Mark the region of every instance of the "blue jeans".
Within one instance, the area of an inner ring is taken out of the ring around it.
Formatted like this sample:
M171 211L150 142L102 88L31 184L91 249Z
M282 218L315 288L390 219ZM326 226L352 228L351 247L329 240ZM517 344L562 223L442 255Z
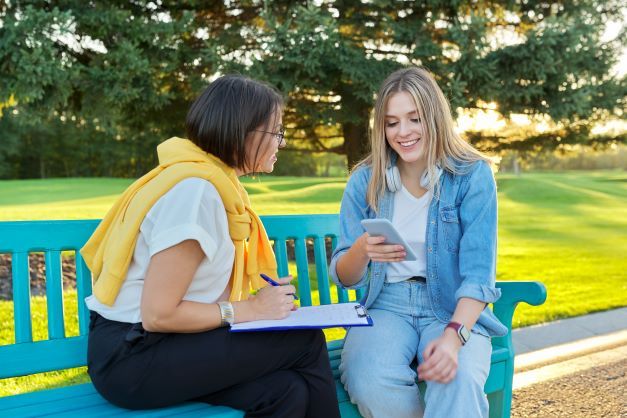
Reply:
M427 418L488 417L488 401L483 389L489 373L492 347L488 337L473 332L470 341L459 350L457 375L448 385L428 380L425 396L425 407L422 403L416 381L417 374L414 360L423 361L422 354L428 344L442 334L446 325L435 317L431 309L426 284L410 281L397 283L385 283L384 287L369 311L374 323L373 327L357 327L349 329L344 345L340 367L342 381L353 403L357 405L362 416L379 418L390 417L398 418L423 416Z

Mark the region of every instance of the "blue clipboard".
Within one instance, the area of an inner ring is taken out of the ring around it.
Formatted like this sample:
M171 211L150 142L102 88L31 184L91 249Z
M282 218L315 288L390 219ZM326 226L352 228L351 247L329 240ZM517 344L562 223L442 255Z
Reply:
M279 330L304 329L319 329L341 327L372 326L373 322L365 307L358 303L340 303L336 304L302 307L292 313L286 318L278 320L263 320L247 322L235 324L230 328L231 332L274 331Z

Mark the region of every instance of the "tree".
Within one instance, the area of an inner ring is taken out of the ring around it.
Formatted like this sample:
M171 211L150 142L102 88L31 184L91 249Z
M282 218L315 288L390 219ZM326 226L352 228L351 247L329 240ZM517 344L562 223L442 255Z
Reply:
M620 3L567 2L437 1L415 2L375 1L366 3L354 1L323 2L321 7L293 7L287 15L276 10L264 11L267 24L259 27L255 38L267 44L263 58L255 62L253 69L290 92L290 112L287 117L296 131L295 135L306 140L310 147L346 153L351 164L364 154L368 115L374 91L384 76L399 65L399 61L423 65L434 72L454 108L479 108L492 101L506 117L513 113L550 116L561 128L557 134L531 135L515 141L474 132L468 135L473 142L487 150L497 151L509 148L524 150L539 146L551 148L560 143L579 142L592 143L625 142L625 136L590 138L591 123L613 115L621 116L625 103L626 89L625 78L611 75L611 70L620 55L625 35L604 43L600 38L608 18L621 18ZM343 143L325 147L323 125L337 126L335 136L343 137ZM505 43L500 39L506 35L514 38L516 42Z
M154 145L168 136L183 133L182 122L190 101L215 74L236 71L263 79L277 86L288 97L285 118L292 147L313 152L328 151L346 154L351 165L366 153L369 114L376 88L389 72L405 63L422 64L434 72L454 108L479 108L493 101L503 114L549 115L564 130L563 137L586 143L595 142L588 134L592 122L620 115L625 104L625 78L611 73L625 39L624 31L616 40L601 42L601 34L608 19L621 19L621 2L611 1L596 6L592 1L438 1L407 2L376 0L365 2L352 0L286 1L237 0L204 2L192 1L39 1L3 3L0 7L0 104L15 96L17 112L4 112L3 118L12 118L26 138L42 127L60 120L72 145L86 151L78 153L92 168L83 172L94 174L137 176L155 163ZM475 132L468 137L484 149L525 148L532 144L552 146L554 138L521 137L516 141ZM114 163L92 151L93 139L118 160ZM601 139L606 142L626 141L623 135ZM53 146L48 153L63 153ZM25 155L40 149L24 149Z

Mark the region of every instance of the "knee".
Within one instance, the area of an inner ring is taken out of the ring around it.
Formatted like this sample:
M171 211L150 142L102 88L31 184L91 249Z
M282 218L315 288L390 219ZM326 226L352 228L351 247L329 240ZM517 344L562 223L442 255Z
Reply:
M476 367L460 367L457 371L455 377L451 383L455 384L458 387L464 388L468 388L468 390L477 391L482 393L485 384L487 379L488 371L486 371Z
M361 415L365 417L392 416L400 418L418 416L422 409L418 389L413 379L409 378L409 373L391 373L367 366L358 368L347 368L342 371L341 379L351 401L358 406Z
M286 383L285 392L282 397L282 400L287 410L293 411L294 415L292 416L305 416L309 403L309 387L303 378L298 373L293 373L290 378Z
M459 397L460 396L464 397L468 396L472 397L483 396L484 388L487 376L485 376L479 371L467 368L458 368L454 379L448 383L428 382L428 392L431 392L432 396L428 396L428 398L439 398L451 396Z
M427 390L425 396L426 408L425 415L438 414L442 414L448 416L465 416L488 417L488 401L484 391L484 387L486 379L481 373L471 368L459 368L454 379L447 384L435 382L427 382Z
M359 405L365 404L378 394L380 396L381 392L381 388L376 378L372 378L366 371L354 368L350 368L341 371L341 381L348 393L352 402Z
M289 380L286 381L286 392L290 394L290 396L297 397L304 399L308 399L309 395L309 390L308 386L306 382L300 374L296 373L291 373Z

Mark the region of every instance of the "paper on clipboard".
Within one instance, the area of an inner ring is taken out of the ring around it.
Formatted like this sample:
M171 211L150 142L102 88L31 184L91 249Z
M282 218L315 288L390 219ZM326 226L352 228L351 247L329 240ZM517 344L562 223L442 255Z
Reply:
M316 329L338 327L367 326L373 326L372 320L363 306L358 303L340 303L335 304L316 306L302 307L291 313L287 318L279 320L263 320L246 322L235 324L230 328L231 332L262 331L298 329Z

